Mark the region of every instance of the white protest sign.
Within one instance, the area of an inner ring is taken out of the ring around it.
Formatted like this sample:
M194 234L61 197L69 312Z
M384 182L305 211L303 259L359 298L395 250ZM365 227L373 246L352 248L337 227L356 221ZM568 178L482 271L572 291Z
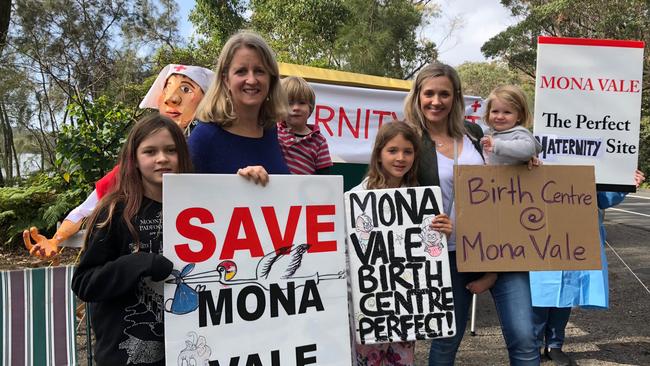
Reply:
M445 234L430 229L431 219L441 212L442 195L439 186L393 189L346 192L345 197L348 249L352 290L353 325L357 343L366 344L428 339L453 336L456 331L452 290Z
M343 212L342 178L335 176L271 176L269 184L264 188L235 175L165 175L163 187L163 221L164 255L174 263L173 278L165 282L165 349L167 365L271 365L350 365L350 353Z
M644 42L629 41L545 37L538 37L534 133L543 145L542 159L550 162L569 165L594 165L599 189L634 191L633 177L638 161Z

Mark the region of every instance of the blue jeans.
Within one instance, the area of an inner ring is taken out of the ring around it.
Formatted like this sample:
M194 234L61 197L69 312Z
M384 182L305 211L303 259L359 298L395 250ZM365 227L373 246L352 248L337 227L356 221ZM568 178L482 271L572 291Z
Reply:
M507 348L511 365L519 366L540 365L540 357L533 328L533 315L530 294L528 272L504 272L498 274L498 278L491 292L501 324L502 332ZM459 273L456 264L456 251L449 252L450 268L455 309L454 307L457 332L454 337L436 339L432 340L429 357L429 366L453 365L458 348L465 332L472 295L465 287L470 282L480 277L481 273Z
M534 330L536 335L538 348L546 347L551 348L557 348L561 349L564 342L566 326L570 317L571 311L570 307L563 308L551 307L533 307Z

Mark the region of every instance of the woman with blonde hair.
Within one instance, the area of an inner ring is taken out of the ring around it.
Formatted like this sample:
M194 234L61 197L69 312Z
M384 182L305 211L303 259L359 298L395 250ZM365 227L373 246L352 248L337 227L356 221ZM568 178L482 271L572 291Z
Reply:
M190 154L196 173L211 173L232 174L236 173L263 185L267 183L269 174L290 174L284 159L277 138L276 122L285 118L288 110L287 99L280 85L279 72L274 53L265 41L258 34L248 31L242 31L232 36L226 43L219 57L215 71L216 77L197 109L196 116L199 122L189 139Z
M404 113L407 121L420 133L422 149L418 169L418 182L422 185L440 185L443 197L443 210L447 215L437 215L430 227L448 235L448 249L457 332L453 337L432 339L429 357L429 365L453 365L457 351L464 334L472 293L476 292L473 285L483 274L459 272L456 265L456 239L453 227L455 220L453 185L453 170L455 165L485 165L480 140L484 133L479 126L464 121L464 105L461 84L457 72L450 66L440 63L434 63L425 67L419 72L405 101ZM528 279L528 272L504 272L499 275L490 291L494 300L508 351L511 365L539 365L540 357L536 344L532 323L532 309Z

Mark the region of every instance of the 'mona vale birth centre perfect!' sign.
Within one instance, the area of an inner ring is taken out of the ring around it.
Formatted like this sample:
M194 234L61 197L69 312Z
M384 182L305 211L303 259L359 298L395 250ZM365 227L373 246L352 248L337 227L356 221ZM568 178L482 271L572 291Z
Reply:
M539 157L548 162L571 165L595 165L596 182L600 190L635 191L634 174L638 161L644 42L632 41L538 37L534 122L534 133L544 148Z
M163 189L163 227L164 255L174 263L172 275L165 283L165 349L167 365L203 365L238 366L350 365L351 357L347 295L342 177L290 176L273 175L265 188L235 175L165 175Z
M413 188L350 191L345 194L348 248L352 291L352 320L357 343L364 344L406 341L453 336L456 330L447 245L445 235L430 228L431 220L441 212L441 192L439 187L419 187Z

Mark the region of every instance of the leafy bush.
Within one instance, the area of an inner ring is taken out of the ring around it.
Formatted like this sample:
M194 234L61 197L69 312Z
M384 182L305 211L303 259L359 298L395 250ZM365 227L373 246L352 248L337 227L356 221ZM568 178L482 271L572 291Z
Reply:
M32 226L36 226L40 228L45 228L49 227L42 218L48 204L54 199L55 193L46 185L33 185L26 187L8 187L0 188L0 244L7 245L16 245L22 242L21 235L22 231Z
M93 102L73 103L69 105L68 110L71 117L72 123L64 126L58 136L57 149L57 166L63 177L74 188L90 186L114 167L119 150L125 141L128 131L137 117L136 111L119 103L113 104L105 96L101 96Z
M69 211L81 203L94 188L94 183L114 167L118 153L126 138L128 130L141 112L117 103L111 103L107 97L101 97L93 101L73 102L67 107L72 123L63 126L58 136L56 165L52 171L39 174L29 179L20 187L0 188L0 245L22 245L21 232L31 226L37 226L41 233L49 237L54 233L57 221L61 221Z

